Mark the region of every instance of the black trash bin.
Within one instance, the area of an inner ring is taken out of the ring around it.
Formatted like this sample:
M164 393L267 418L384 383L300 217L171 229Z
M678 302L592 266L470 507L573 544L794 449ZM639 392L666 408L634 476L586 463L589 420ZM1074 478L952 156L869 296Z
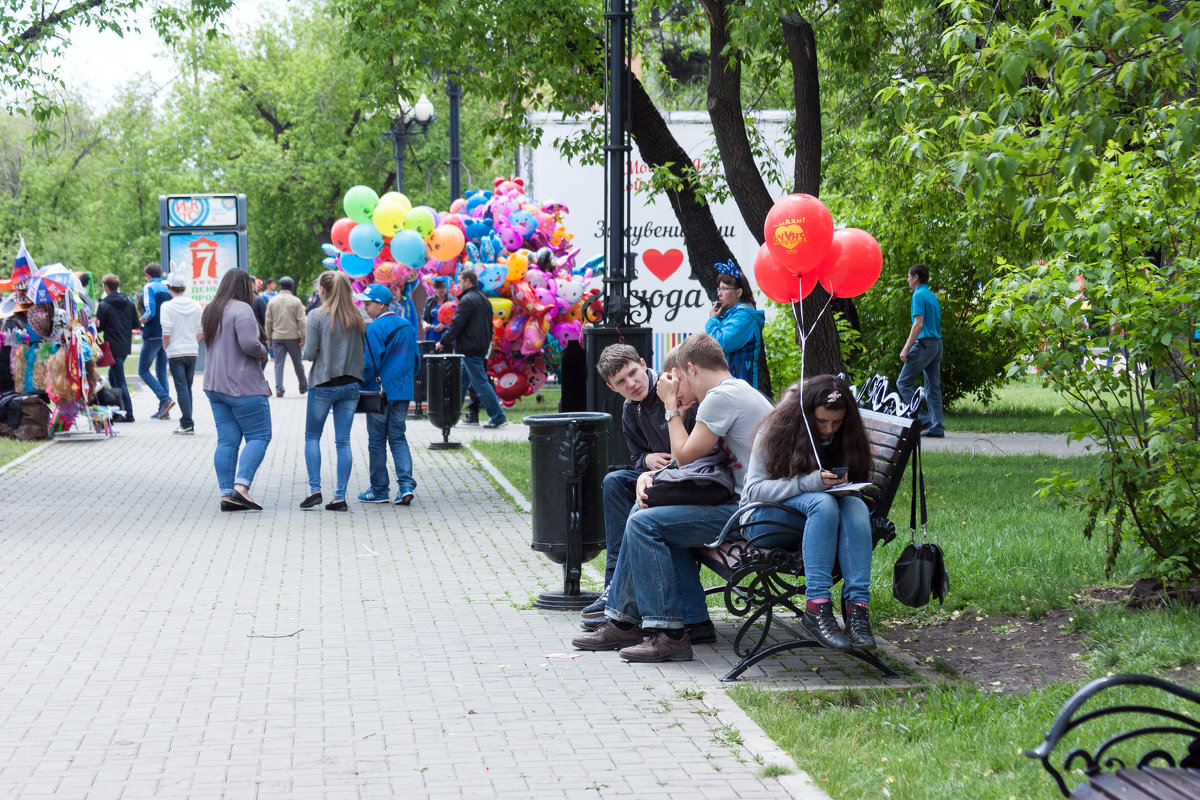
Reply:
M580 592L581 565L605 549L602 485L608 462L608 430L612 417L608 413L579 412L526 416L523 423L529 428L531 472L532 547L555 562L563 564L564 588L562 592L542 593L534 605L541 608L576 610L589 605L598 595L593 592Z
M427 400L427 385L425 363L426 358L435 353L436 342L430 341L419 341L418 347L421 358L421 366L414 375L413 407L410 418L423 418L425 414L425 404Z
M429 449L445 449L461 447L461 443L448 441L450 430L460 420L462 397L462 354L430 354L424 358L427 398L427 414L429 421L443 431L443 441L430 443Z

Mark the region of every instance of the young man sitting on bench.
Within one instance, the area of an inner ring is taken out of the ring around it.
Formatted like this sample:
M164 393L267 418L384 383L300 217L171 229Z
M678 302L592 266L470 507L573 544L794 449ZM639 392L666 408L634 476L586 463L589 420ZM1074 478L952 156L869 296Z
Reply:
M637 482L638 509L628 517L605 611L606 620L595 631L572 639L573 646L586 650L618 650L623 659L638 662L686 661L694 657L681 609L705 603L697 569L688 549L713 541L736 509L737 504L644 507L645 491L654 473L642 473ZM772 407L769 401L748 383L732 377L719 343L706 333L691 336L673 351L675 368L659 377L656 394L663 400L673 458L682 466L709 454L720 440L723 444L734 479L734 492L740 492L756 426ZM698 401L696 424L690 435L684 428L682 414Z

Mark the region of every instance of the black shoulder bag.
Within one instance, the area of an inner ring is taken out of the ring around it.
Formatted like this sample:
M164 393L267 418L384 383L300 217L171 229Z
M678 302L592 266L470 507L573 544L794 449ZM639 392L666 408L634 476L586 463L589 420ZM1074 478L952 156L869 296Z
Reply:
M920 442L918 441L914 454L912 496L910 518L910 542L902 552L894 567L893 582L893 596L906 606L917 608L925 605L935 596L942 604L948 591L948 580L942 550L938 544L930 542L920 542L916 541L918 494L920 499L920 530L922 540L927 537L927 516Z

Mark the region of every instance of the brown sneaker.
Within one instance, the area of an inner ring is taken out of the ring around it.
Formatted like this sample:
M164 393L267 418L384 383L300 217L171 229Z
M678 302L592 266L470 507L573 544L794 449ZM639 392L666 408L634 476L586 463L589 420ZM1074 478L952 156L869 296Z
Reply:
M578 649L590 651L601 651L618 649L632 645L639 645L642 641L642 634L639 628L634 628L630 630L623 630L610 620L606 620L593 631L577 637L572 640L572 645Z
M618 654L627 661L645 663L656 663L668 661L686 661L694 659L690 639L686 632L680 639L673 639L663 630L646 630L648 637L643 643L621 649Z

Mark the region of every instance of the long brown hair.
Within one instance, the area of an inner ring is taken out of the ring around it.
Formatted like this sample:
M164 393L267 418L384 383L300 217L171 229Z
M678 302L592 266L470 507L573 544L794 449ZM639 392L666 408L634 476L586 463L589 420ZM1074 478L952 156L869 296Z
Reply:
M353 293L349 278L343 273L330 270L320 274L319 285L324 289L325 299L320 309L329 314L331 321L336 321L343 331L364 334L367 327L353 301Z
M253 280L246 271L236 268L231 268L223 275L213 299L205 308L202 313L201 325L206 346L211 347L220 329L225 309L229 301L240 301L252 306L254 298L253 289ZM260 340L263 335L260 329Z
M764 449L764 465L772 478L784 479L807 475L818 468L814 445L809 431L816 432L816 407L845 412L843 424L835 434L827 452L825 467L848 466L850 481L869 481L872 464L869 439L853 396L847 383L836 376L827 374L813 377L792 385L784 394L779 403L760 425L759 447ZM830 458L838 459L837 463L829 462Z

